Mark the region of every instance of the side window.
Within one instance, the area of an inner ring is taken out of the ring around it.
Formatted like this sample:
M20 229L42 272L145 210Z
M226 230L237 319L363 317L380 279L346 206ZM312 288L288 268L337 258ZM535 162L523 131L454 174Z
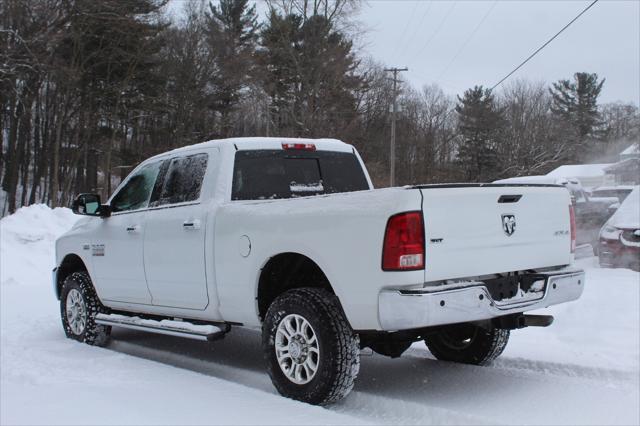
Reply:
M148 207L150 197L156 181L160 167L160 162L156 162L145 166L130 177L125 184L120 190L112 199L110 204L113 212L130 211Z
M194 201L199 200L203 179L206 171L208 159L208 154L197 154L192 156L174 158L166 161L162 168L163 168L164 181L161 187L157 185L151 205L156 206Z

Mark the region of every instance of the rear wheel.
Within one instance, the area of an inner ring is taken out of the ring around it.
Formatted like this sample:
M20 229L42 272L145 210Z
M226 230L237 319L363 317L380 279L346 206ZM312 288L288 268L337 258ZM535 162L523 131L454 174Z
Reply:
M98 313L107 313L106 308L102 305L97 296L94 289L89 276L86 272L75 272L66 277L62 287L60 302L61 315L63 327L66 335L69 338L92 345L103 346L107 343L110 333L112 327L96 324L94 319Z
M302 288L288 291L277 298L268 309L263 326L263 350L268 372L276 389L284 396L312 404L323 405L335 402L346 396L352 389L359 370L359 339L349 325L343 313L336 296L325 290L314 288Z
M432 354L439 360L478 365L486 365L498 357L503 351L509 339L509 330L500 329L490 326L486 328L471 324L456 324L442 329L425 337L425 343Z

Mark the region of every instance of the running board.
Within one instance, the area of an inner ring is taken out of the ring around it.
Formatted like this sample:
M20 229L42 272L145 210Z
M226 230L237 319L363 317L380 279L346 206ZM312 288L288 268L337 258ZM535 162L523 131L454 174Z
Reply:
M101 313L96 315L95 323L103 325L120 327L160 334L183 337L204 341L213 341L223 338L227 331L215 325L202 325L194 324L186 321L168 320L170 319L156 320L145 319L135 316L129 316L114 314L103 314Z

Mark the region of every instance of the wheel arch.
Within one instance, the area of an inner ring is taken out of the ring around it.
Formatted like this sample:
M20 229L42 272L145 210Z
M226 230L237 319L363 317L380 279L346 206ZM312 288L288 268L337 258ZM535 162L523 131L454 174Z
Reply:
M75 272L88 272L86 265L82 258L78 255L74 253L70 253L65 256L59 266L57 267L55 279L55 291L57 299L60 300L60 296L63 284L66 277Z
M262 322L270 305L278 296L287 291L296 288L310 287L315 288L323 288L335 295L336 294L327 276L318 263L309 257L303 254L295 252L284 252L275 255L269 258L261 269L256 290L256 298L259 317Z

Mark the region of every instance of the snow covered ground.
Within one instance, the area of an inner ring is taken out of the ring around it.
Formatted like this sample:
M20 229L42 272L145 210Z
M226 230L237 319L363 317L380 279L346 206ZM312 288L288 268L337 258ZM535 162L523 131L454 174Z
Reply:
M599 269L595 257L578 261L588 271L585 293L579 301L547 310L557 318L550 328L532 328L514 332L504 355L489 367L465 366L435 361L422 344L416 344L398 360L375 355L363 355L361 371L354 391L346 400L329 408L314 407L279 397L264 372L258 333L237 328L223 340L213 344L117 329L108 348L95 348L65 339L60 323L57 303L50 285L54 239L77 219L66 209L52 210L44 206L31 206L0 220L0 424L443 424L638 424L640 392L640 274L627 270Z

